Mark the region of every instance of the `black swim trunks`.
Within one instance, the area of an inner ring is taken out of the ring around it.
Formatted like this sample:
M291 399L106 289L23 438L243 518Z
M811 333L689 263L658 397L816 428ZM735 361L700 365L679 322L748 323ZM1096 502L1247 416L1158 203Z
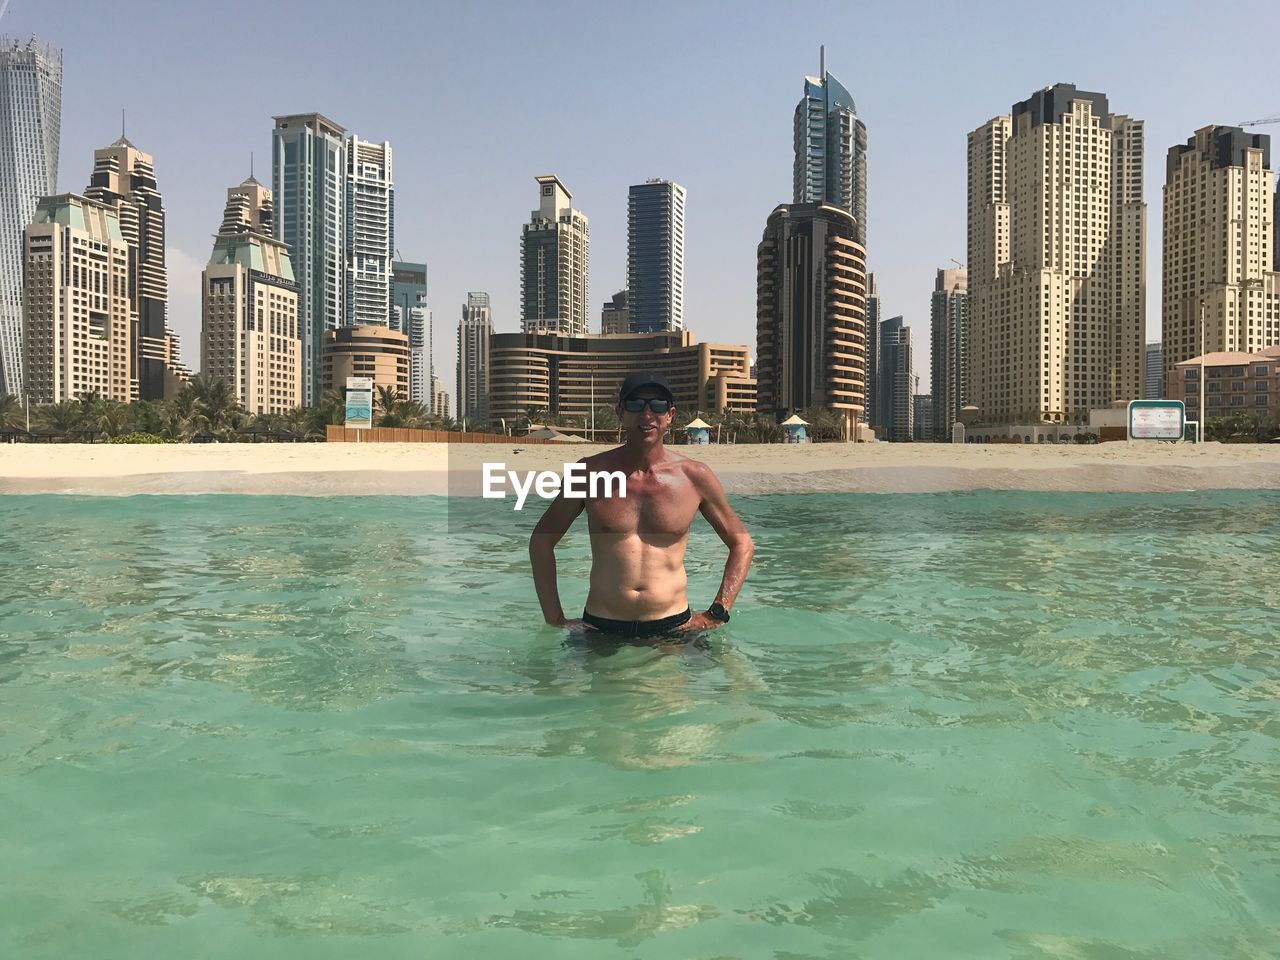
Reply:
M680 634L679 628L691 619L692 613L690 607L682 612L662 619L650 621L634 621L614 620L595 616L584 610L582 618L585 623L610 636L638 639L654 638L666 634Z

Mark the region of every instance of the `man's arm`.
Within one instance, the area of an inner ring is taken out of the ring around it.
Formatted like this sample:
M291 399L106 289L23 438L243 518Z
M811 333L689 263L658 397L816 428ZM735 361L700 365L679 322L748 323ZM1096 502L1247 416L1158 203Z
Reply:
M562 626L567 623L558 593L555 548L585 505L585 499L579 498L567 499L562 494L553 501L535 526L528 545L536 591L546 623Z
M731 608L743 584L754 555L754 544L745 527L728 502L721 484L709 466L696 462L692 468L695 484L702 496L699 510L729 549L721 585L715 599L727 609ZM719 622L708 619L711 626Z

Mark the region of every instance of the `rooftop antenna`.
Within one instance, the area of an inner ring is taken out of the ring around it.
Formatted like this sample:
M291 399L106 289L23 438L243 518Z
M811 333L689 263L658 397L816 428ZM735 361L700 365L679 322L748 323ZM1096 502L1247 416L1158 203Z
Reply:
M251 161L250 166L250 179L254 179L254 154L252 150L250 156Z
M820 45L820 79L824 80L826 79L825 60L825 45Z
M122 108L121 113L121 138L126 140L126 134L125 119L126 113L125 108Z

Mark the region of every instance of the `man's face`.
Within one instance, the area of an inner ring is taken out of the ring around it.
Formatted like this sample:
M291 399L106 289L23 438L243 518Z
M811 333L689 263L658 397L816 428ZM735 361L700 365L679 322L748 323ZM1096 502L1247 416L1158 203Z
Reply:
M665 413L659 414L654 413L647 403L639 412L628 412L623 405L618 404L618 415L628 441L648 446L661 443L665 431L669 428L674 417L674 403ZM668 399L663 391L655 387L642 387L631 394L629 400L663 400Z

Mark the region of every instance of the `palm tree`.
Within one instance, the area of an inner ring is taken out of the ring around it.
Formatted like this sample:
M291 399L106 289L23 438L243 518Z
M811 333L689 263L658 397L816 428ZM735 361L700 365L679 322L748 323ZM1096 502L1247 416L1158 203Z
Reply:
M192 378L180 393L190 392L197 400L202 427L216 434L224 435L236 426L237 418L236 414L240 412L240 406L232 388L225 380L200 374Z
M132 431L158 435L163 434L165 422L165 408L162 401L143 400L129 404L130 418L130 427Z
M11 427L17 428L23 426L25 422L24 411L18 397L10 394L2 394L0 398L0 429Z
M403 426L421 429L433 428L435 419L419 401L402 400L399 404L397 411L403 422Z
M345 418L345 399L341 390L329 389L321 394L316 405L310 408L301 408L305 413L306 435L324 437L327 425L343 425Z
M843 439L842 432L842 420L829 408L822 406L811 406L801 411L800 417L808 422L807 433L812 440L819 441L834 441Z
M112 437L127 432L131 418L131 412L130 405L117 400L106 400L100 402L97 407L94 425L108 437Z
M375 408L379 413L375 420L375 426L386 427L401 427L406 426L403 408L404 401L396 388L385 385L378 385L376 391Z
M96 390L79 394L79 401L82 413L82 428L96 428L98 414L105 400Z
M54 404L50 404L40 408L39 413L41 419L47 427L62 433L68 433L79 429L83 422L83 409L80 402L72 400L65 400Z
M176 396L164 402L164 423L161 431L163 435L173 439L187 440L198 431L200 414L199 404L193 391L184 387Z

